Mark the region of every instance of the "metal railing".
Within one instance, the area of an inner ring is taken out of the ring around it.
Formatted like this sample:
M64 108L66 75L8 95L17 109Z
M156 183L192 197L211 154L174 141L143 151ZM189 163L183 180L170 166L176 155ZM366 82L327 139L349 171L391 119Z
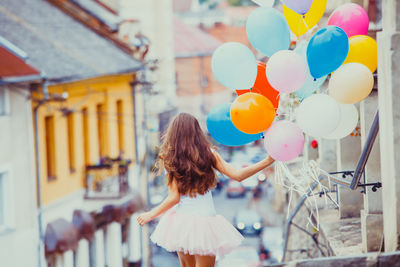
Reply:
M90 165L86 166L86 185L85 198L90 199L98 199L119 198L125 195L129 192L128 175L128 168L131 161L118 158L114 159L108 158L104 158L99 164L95 165Z
M330 173L329 175L323 174L318 177L318 180L313 183L302 197L296 206L294 210L288 219L286 225L285 230L285 234L283 250L282 262L284 262L286 257L287 252L287 248L290 232L290 228L293 223L293 220L306 200L317 186L321 180L325 179L329 180L334 183L354 190L360 187L364 187L364 193L365 191L365 187L372 186L372 191L376 192L375 191L382 186L380 182L372 183L365 183L361 184L360 181L364 174L365 168L366 165L377 135L379 131L379 111L377 110L366 141L356 167L354 171L341 171ZM344 178L349 175L352 176L352 180L350 181ZM342 174L342 177L337 177L333 174Z

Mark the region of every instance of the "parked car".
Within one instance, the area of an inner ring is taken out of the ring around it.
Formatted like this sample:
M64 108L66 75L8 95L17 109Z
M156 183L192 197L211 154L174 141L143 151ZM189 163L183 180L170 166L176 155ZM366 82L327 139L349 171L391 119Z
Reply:
M281 227L264 227L262 233L260 241L260 247L259 252L264 264L270 264L277 263L281 262L283 253L283 232Z
M229 180L226 190L226 194L228 198L235 197L244 197L246 194L246 190L244 186L239 182L234 180Z
M249 209L242 209L237 212L234 217L233 220L234 225L238 231L245 235L260 235L262 228L262 220L261 216L257 213L257 211Z
M218 261L216 266L219 267L256 267L261 266L260 260L257 251L254 247L246 246L242 246L235 249L231 252L223 257L222 259Z

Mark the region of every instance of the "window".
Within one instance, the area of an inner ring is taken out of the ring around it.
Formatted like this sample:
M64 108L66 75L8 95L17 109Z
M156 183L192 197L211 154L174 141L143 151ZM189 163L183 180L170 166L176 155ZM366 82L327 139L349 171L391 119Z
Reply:
M88 122L89 124L88 117L88 112L87 108L83 108L82 111L82 122L83 140L84 156L85 164L86 166L90 164L89 144L89 127Z
M48 181L50 181L55 180L56 176L56 168L55 151L55 147L54 118L53 116L46 116L45 119L45 141L46 151L47 169L47 173Z
M72 112L67 115L67 128L68 138L69 166L70 172L74 172L76 167L75 164L75 135L74 128L75 130L74 123L74 112L73 114Z
M120 156L122 156L124 151L124 131L123 108L123 104L122 100L118 100L116 104L117 106L117 114L118 132L118 140L119 150Z
M104 157L105 157L105 145L104 130L105 120L104 111L104 106L103 104L99 104L96 106L97 116L98 135L99 149L99 155L100 159Z
M12 228L14 224L13 211L12 191L12 186L10 177L11 173L9 168L0 167L0 232L7 229Z
M5 191L6 193L5 184L5 175L4 173L0 173L0 228L5 225L5 205L6 207L5 198Z
M202 74L200 74L200 84L202 88L207 88L209 85L208 79L206 75Z
M0 116L5 116L9 114L9 103L8 92L6 88L2 86L0 86Z

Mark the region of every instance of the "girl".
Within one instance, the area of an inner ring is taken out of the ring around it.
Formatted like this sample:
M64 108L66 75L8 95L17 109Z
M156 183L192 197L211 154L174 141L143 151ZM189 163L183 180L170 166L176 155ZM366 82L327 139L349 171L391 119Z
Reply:
M141 214L138 218L139 225L143 225L170 209L161 219L151 237L152 241L170 251L177 251L182 267L207 267L214 266L216 256L220 257L239 245L243 239L240 233L223 217L216 214L210 190L216 185L215 169L236 181L242 181L270 165L275 161L270 156L253 165L237 170L223 159L217 152L212 150L211 145L202 131L197 120L189 114L181 113L175 117L169 127L159 153L159 165L167 170L169 192L168 196L161 204L150 211Z

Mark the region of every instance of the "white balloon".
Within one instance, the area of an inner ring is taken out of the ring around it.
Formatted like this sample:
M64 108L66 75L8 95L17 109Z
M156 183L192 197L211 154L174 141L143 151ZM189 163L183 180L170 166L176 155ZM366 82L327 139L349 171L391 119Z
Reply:
M269 82L274 89L280 92L288 93L293 92L297 90L303 86L307 78L307 66L305 61L302 56L293 51L287 50L281 50L272 55L268 61L266 65L266 75Z
M275 0L253 0L251 1L262 7L272 7L274 4Z
M359 115L356 107L352 104L343 104L339 103L341 115L341 118L338 126L333 132L323 138L330 139L340 139L348 135L354 130L358 123Z
M300 105L296 111L296 122L303 131L307 134L314 137L322 137L326 136L335 130L339 124L340 118L340 108L337 102L333 98L328 95L324 94L314 94L305 99Z
M227 42L218 47L214 52L212 58L212 70L215 77L222 85L232 89L249 89L254 86L257 74L257 63L256 58L251 50L246 46L237 42Z

